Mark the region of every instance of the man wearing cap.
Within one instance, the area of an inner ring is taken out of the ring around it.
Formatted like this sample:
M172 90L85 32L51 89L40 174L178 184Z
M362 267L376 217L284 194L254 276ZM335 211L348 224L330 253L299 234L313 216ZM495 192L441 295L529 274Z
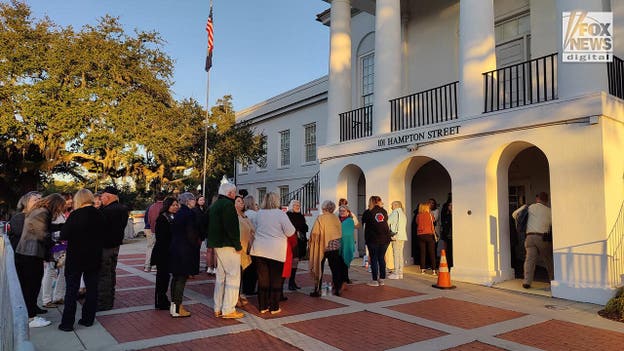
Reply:
M524 280L522 285L524 289L529 289L533 281L536 262L540 257L545 262L549 277L549 280L554 280L553 273L552 243L544 240L544 236L551 230L552 221L551 216L551 210L548 206L549 198L548 194L544 192L540 192L536 197L536 202L528 207L528 217L527 221L525 245L526 253L524 265ZM512 214L513 219L517 218L520 208Z
M113 309L115 290L117 258L118 258L119 248L123 241L125 228L128 222L129 214L128 208L124 205L119 203L118 191L115 187L109 186L104 189L101 196L102 206L101 210L105 218L106 223L105 234L103 241L102 261L98 286L98 311L103 311Z

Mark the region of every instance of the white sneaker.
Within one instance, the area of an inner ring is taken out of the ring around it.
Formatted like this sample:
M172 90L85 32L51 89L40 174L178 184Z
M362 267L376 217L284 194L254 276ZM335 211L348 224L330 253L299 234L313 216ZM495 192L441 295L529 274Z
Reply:
M51 324L51 322L43 318L39 317L34 317L33 319L29 321L29 327L32 328L36 328L45 327Z
M392 273L392 275L391 273L388 277L388 279L396 280L397 279L401 279L401 276L397 274Z
M368 282L367 285L370 286L377 287L379 286L379 282L377 281L370 281L372 282Z
M383 279L379 279L378 281L378 285L380 286L384 286L385 284Z
M144 272L150 272L151 271L151 267L145 267L144 270Z

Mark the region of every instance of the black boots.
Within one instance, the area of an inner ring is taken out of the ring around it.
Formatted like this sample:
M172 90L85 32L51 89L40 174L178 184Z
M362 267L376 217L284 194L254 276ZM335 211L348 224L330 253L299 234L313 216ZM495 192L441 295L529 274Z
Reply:
M171 305L171 304L166 295L165 295L161 297L156 296L155 303L155 309L162 310L169 310Z
M301 288L299 286L298 287L295 281L296 273L297 268L292 268L291 270L291 274L289 280L288 288L290 291L294 291Z

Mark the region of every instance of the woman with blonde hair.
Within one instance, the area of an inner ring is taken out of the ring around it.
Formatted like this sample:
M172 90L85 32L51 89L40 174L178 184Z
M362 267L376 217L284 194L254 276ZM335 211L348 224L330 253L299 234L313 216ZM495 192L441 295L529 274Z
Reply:
M90 190L81 189L74 196L73 201L75 209L64 224L60 236L61 240L67 241L65 272L66 287L64 308L61 323L58 328L64 331L72 331L76 312L76 304L82 275L86 288L86 299L82 307L82 316L78 324L89 327L93 325L96 313L98 284L102 250L102 239L105 234L106 221L102 213L94 207L94 197Z
M258 278L258 300L260 313L267 313L276 314L281 312L279 305L283 282L282 275L287 253L287 238L295 235L296 230L285 213L281 210L279 195L273 192L269 192L265 196L262 207L258 212L256 222L256 232L250 253L256 266Z
M418 209L418 213L416 218L417 234L420 252L420 266L422 275L426 273L425 264L426 258L425 253L429 256L433 269L432 274L436 276L436 263L435 240L434 236L435 230L434 218L430 211L430 203L420 203Z
M240 254L241 262L241 268L243 272L251 265L252 260L249 252L255 233L255 228L249 218L244 214L245 205L242 196L236 196L235 201L235 208L238 216L240 235L240 240L242 249ZM242 307L248 303L246 296L244 292L240 292L237 307ZM241 273L241 290L242 288L242 280L243 276Z
M407 217L403 209L403 204L399 201L393 201L391 205L392 211L388 218L388 223L392 236L391 244L394 258L394 273L390 274L388 278L391 279L403 279L403 264L404 266L403 251L404 243L407 239L407 232L406 228L407 224Z
M44 261L49 255L52 241L51 233L59 229L59 226L50 223L65 210L65 199L59 194L55 193L38 200L33 207L26 215L23 232L15 251L16 268L22 291L28 312L29 320L29 328L44 327L52 323L44 319L36 316L38 309L37 300L41 287L43 275Z

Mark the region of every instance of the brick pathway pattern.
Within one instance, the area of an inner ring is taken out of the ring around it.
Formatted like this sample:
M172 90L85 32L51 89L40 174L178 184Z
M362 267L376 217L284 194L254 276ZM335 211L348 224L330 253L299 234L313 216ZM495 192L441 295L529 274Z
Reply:
M406 275L406 279L397 281L388 280L383 287L370 287L364 284L371 277L362 267L351 267L350 277L357 283L348 286L341 296L309 297L313 283L310 275L303 268L297 276L297 283L304 288L296 292L284 290L288 300L280 303L283 312L275 315L258 313L256 296L249 297L250 303L241 309L246 316L239 320L225 320L214 316L213 306L214 276L202 273L187 282L184 305L193 315L188 318L171 318L168 312L153 309L155 274L142 272L143 254L136 251L120 255L115 305L113 310L98 313L95 325L89 328L77 325L75 333L63 333L56 330L58 320L49 328L31 329L31 337L46 331L45 341L51 338L77 338L83 349L95 349L109 351L132 350L254 350L383 350L397 348L401 350L442 350L471 351L518 350L602 350L624 350L624 330L618 323L601 320L585 310L557 311L545 308L547 304L570 304L564 300L548 300L466 284L457 283L458 289L447 292L431 288L432 279L418 275ZM49 350L48 343L35 344L39 350ZM329 281L332 277L326 273L324 280ZM58 311L52 310L47 316L53 316Z

